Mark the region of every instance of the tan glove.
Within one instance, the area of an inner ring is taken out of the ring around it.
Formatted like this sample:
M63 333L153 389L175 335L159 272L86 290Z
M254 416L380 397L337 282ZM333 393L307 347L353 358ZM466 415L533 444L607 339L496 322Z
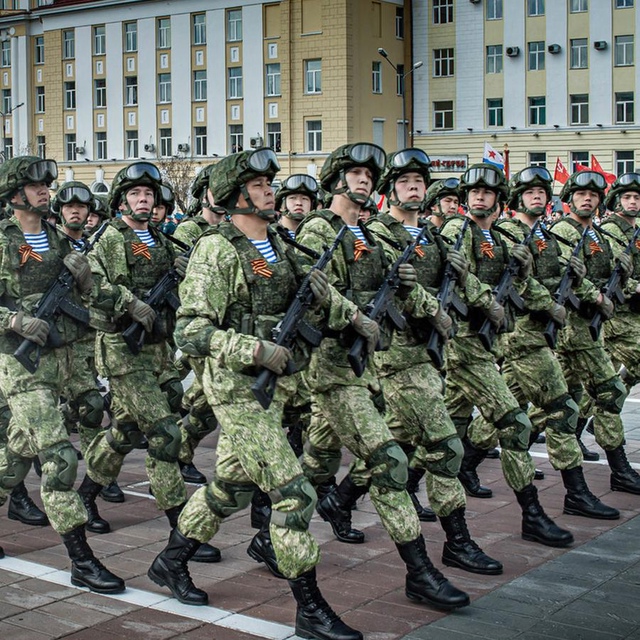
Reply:
M91 289L93 284L93 278L89 263L85 255L73 251L65 256L63 260L64 265L68 268L72 275L80 292L84 294L88 293Z
M501 327L505 317L505 311L504 307L493 299L489 308L483 310L483 311L487 318L495 327L499 328Z
M518 274L521 279L526 279L531 273L533 265L533 257L528 247L521 244L516 244L511 247L511 255L517 260L520 265L519 274Z
M595 304L604 317L607 320L613 317L615 313L615 307L612 301L604 294L600 293L597 300Z
M263 367L268 369L279 375L283 373L292 356L291 352L287 348L265 340L259 340L254 351L254 364L258 367Z
M572 268L574 273L574 277L573 286L577 288L582 284L587 274L587 269L584 263L580 258L576 256L571 256L569 263Z
M465 287L469 266L469 262L461 251L454 249L450 249L447 254L447 262L449 262L458 275L458 281L461 287Z
M445 341L449 339L451 329L453 322L452 318L439 306L435 315L428 318L428 321L445 340Z
M10 328L16 333L25 338L41 346L45 345L50 329L49 324L44 320L25 315L22 311L18 311L13 317L10 324Z
M174 267L176 271L181 278L185 278L187 267L190 259L182 255L180 255L174 259Z
M548 314L553 321L562 326L564 326L566 321L567 311L565 307L553 301L551 308L547 310Z
M367 340L369 355L374 353L380 337L380 327L376 322L370 319L364 314L362 312L358 311L352 319L351 323L356 332Z
M129 314L134 321L140 322L148 333L152 332L153 325L156 317L156 313L152 307L138 299L136 297L128 306L127 310Z
M405 263L398 266L398 276L400 283L398 294L403 300L408 297L417 284L417 273L412 264Z
M315 304L317 307L321 307L327 299L329 294L329 283L327 275L319 269L314 269L310 272L309 279L310 288L315 300Z
M622 280L626 282L633 274L633 260L630 254L626 253L622 253L618 258L621 268L621 272Z

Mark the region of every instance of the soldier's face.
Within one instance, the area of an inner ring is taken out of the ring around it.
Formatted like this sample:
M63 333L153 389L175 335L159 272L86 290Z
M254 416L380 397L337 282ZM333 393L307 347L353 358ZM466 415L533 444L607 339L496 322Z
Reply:
M523 192L522 197L522 201L525 208L529 209L533 209L546 206L547 202L547 195L545 191L542 187L533 187Z
M153 214L151 218L151 221L156 224L160 223L165 219L166 215L166 206L161 204L157 206L153 209Z
M94 213L90 213L88 216L86 226L87 229L92 229L98 226L100 222L100 217L98 214Z
M87 220L89 213L89 209L87 205L81 203L74 202L62 205L61 212L65 225L71 228L77 227L77 225L82 225Z
M599 194L597 192L587 189L575 191L572 196L573 207L578 211L588 212L592 212L596 210L600 200Z
M450 216L456 214L458 210L459 204L459 200L456 196L448 195L440 199L439 204L439 211L437 203L432 209L436 211L434 212L439 215Z
M626 211L640 211L640 193L633 191L629 191L623 193L620 197L620 201L622 208Z
M49 189L46 183L38 183L28 184L23 187L24 193L29 204L34 207L39 208L48 206L50 199ZM16 193L10 201L18 204L22 204L22 199L19 193Z
M311 199L307 196L303 194L293 194L285 197L285 204L286 210L292 213L304 215L310 212L311 208Z
M267 210L273 210L275 207L275 199L273 190L271 185L271 181L265 176L260 176L248 181L245 185L250 198L254 206L260 211ZM241 194L238 203L241 208L249 206Z
M426 185L423 176L416 172L408 172L401 175L395 182L394 188L398 200L402 203L410 203L423 202L426 192Z
M345 177L349 190L353 193L357 193L366 197L370 196L373 189L373 176L370 169L367 167L361 166L363 167L354 167L350 169L345 173ZM341 181L339 181L338 186L341 186Z
M467 198L467 203L470 209L483 210L489 210L493 208L496 202L497 196L495 192L482 187L474 188L469 190Z
M147 186L142 185L140 186L136 186L128 190L125 197L128 206L134 214L150 218L155 199L153 190ZM122 203L119 208L124 211L126 210L126 206Z

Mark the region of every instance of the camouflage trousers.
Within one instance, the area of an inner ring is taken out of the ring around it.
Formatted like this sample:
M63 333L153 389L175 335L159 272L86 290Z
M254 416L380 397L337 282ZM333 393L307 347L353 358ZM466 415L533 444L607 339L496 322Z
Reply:
M10 354L0 354L0 390L6 399L11 415L6 433L7 443L0 448L0 504L4 503L12 488L24 479L30 467L30 460L38 455L42 463L41 495L45 511L54 530L63 535L87 522L87 514L83 504L73 486L77 470L77 458L68 440L68 436L59 407L59 399L63 381L70 378L73 359L70 347L62 347L42 355L36 374L31 374Z
M486 431L489 427L482 426L478 435L474 433L474 425L467 427L471 422L474 405L488 425L494 425L506 416L516 413L520 409L520 405L510 390L505 380L498 371L494 355L485 350L475 335L457 337L448 343L446 348L447 362L445 404L461 438L466 435L476 447L487 449ZM532 459L528 451L514 447L513 441L518 439L518 434L514 425L498 430L493 426L492 439L497 438L502 448L501 461L503 474L508 485L515 491L520 491L532 483L535 469Z
M628 370L623 380L629 391L640 382L640 315L630 312L621 311L612 319L604 323L603 327L605 348L611 357L615 369L619 371L621 364Z
M86 458L88 475L96 482L106 486L117 479L125 457L135 445L130 438L138 429L148 436L149 450L145 463L151 487L159 510L165 510L183 504L186 500L186 489L177 461L168 461L154 455L154 451L161 450L166 437L154 433L171 431L179 433L176 416L171 413L166 397L159 385L159 378L166 364L165 344L146 345L136 357L131 353L120 335L99 333L96 345L96 363L100 375L109 379L112 398L112 409L115 420L110 428L99 433L88 448Z

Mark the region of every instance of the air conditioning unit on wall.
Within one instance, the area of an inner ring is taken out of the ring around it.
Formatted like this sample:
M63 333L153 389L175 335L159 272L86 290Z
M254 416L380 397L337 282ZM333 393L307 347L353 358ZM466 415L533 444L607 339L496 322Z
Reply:
M520 52L520 48L516 46L511 46L513 47L507 47L505 51L506 55L509 57L516 57L518 56Z

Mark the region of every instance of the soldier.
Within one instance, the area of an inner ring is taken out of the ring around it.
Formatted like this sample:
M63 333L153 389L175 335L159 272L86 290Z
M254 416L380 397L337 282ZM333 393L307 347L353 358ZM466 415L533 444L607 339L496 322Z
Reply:
M425 211L430 212L429 219L434 226L440 228L447 218L454 216L458 214L459 200L459 186L460 182L458 178L449 178L441 180L437 180L430 185L426 192Z
M580 299L580 310L569 314L570 324L560 332L557 351L569 388L569 392L579 406L584 390L592 401L596 442L604 449L611 472L611 490L640 494L640 475L630 467L624 448L624 430L620 414L628 392L605 348L602 332L595 342L589 334L589 322L597 310L606 318L612 318L614 309L612 301L600 291L610 276L614 265L614 256L611 246L601 231L593 225L593 217L604 197L606 182L604 176L598 172L587 170L574 173L566 182L560 193L561 200L569 205L570 213L552 227L552 232L568 241L560 245L563 255L567 260L586 227L588 236L583 245L581 257L585 268L576 272L578 279L584 278ZM634 264L630 255L620 251L618 258L622 272L623 287L633 275ZM624 221L618 214L606 228L613 229L613 224L623 228ZM618 190L611 200L611 205L620 192Z
M99 515L95 499L101 488L108 485L117 478L125 457L140 442L143 432L149 443L146 468L158 508L164 511L172 528L176 525L178 516L186 501L186 490L177 462L181 438L177 420L159 383L166 362L167 342L174 324L173 311L165 307L158 314L140 298L173 265L180 275L185 271L187 260L180 256L176 258L171 244L149 223L161 186L160 173L155 165L144 161L130 164L115 175L110 195L110 209L121 212L122 218L113 220L90 255L90 260L97 284L94 290L93 311L98 331L96 345L97 365L100 375L109 379L115 422L92 441L86 452L87 472L79 491L88 512L90 531L107 534L111 525ZM120 333L134 321L140 322L145 330L145 342L138 356L132 353ZM194 560L205 562L220 561L219 550L203 546Z
M281 375L292 355L290 351L269 341L270 330L287 309L296 292L302 272L297 259L269 226L277 214L271 182L279 168L274 151L261 148L228 156L219 162L210 174L210 187L216 202L225 207L231 219L206 232L196 246L180 291L182 304L176 329L176 344L185 352L205 359L204 389L221 425L213 482L195 492L184 509L165 549L155 559L148 573L153 582L169 588L175 597L185 604L206 605L207 593L195 588L185 565L199 544L214 536L224 518L248 506L256 485L269 494L273 504L270 533L280 572L288 581L297 603L296 633L306 638L357 640L363 635L346 625L331 609L320 593L314 569L319 557L318 545L307 529L317 497L286 440L281 424L282 407L286 394L286 380L277 388L273 403L265 412L249 390L257 372L264 367ZM310 278L317 303L321 305L328 295L327 278L316 269ZM329 320L340 326L345 322L339 313Z
M172 219L172 215L175 209L175 198L173 190L170 184L165 181L160 188L159 202L153 209L153 214L150 220L150 225L158 228L164 233L170 235L176 230L176 224Z
M107 201L105 196L101 194L94 194L94 201L88 216L84 229L84 235L88 237L106 220L110 217Z
M41 494L45 510L53 528L60 534L72 561L71 582L101 593L119 593L125 589L123 580L106 569L95 557L86 539L85 527L87 512L73 486L77 471L77 455L68 438L58 401L65 381L72 373L68 367L71 345L86 329L63 312L56 321L55 328L59 335L59 346L53 346L47 339L52 328L46 321L33 316L33 309L66 265L76 284L70 294L76 304L82 305L81 295L87 295L92 286L91 272L86 258L70 248L69 243L42 220L49 214L49 185L58 177L55 161L29 156L9 159L0 166L0 198L7 203L14 215L0 223L0 283L1 291L0 316L3 329L0 338L0 389L9 404L11 418L7 432L8 444L0 450L0 503L4 502L9 492L24 479L33 457L38 455L42 464ZM33 375L12 355L25 338L35 343L42 349L39 365Z
M312 176L305 174L293 174L284 180L276 194L276 210L281 212L280 225L288 230L291 237L295 239L296 230L309 212L316 209L318 202L318 183Z

